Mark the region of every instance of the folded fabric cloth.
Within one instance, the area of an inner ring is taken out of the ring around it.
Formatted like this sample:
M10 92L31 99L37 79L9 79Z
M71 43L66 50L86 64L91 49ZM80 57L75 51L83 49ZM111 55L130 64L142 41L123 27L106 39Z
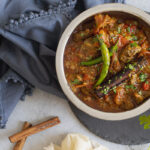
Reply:
M56 145L52 143L47 147L44 148L44 150L107 150L109 149L97 143L92 141L87 137L81 134L75 133L71 134L68 134L63 141L62 140L61 146Z
M106 3L112 3L117 2L121 3L125 3L128 1L120 0L55 0L12 0L14 1L6 0L1 0L0 3L0 67L2 68L0 72L0 128L4 128L9 116L17 103L21 97L27 93L31 93L30 91L32 87L36 87L56 95L63 97L65 97L58 83L56 74L55 65L55 53L58 42L61 35L65 28L74 17L86 9L99 4ZM148 1L144 3L148 4L149 0ZM140 4L142 2L138 0Z

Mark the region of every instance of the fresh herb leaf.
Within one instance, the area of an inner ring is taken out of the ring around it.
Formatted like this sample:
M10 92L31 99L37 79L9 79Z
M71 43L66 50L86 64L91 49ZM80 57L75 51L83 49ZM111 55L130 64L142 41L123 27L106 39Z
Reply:
M138 37L137 39L137 36L133 35L132 38L133 41L137 41Z
M107 94L109 90L109 87L105 87L102 91L102 93Z
M111 82L111 80L109 80L108 83L109 85Z
M125 88L128 89L135 89L137 88L133 85L126 85Z
M131 47L135 47L139 45L135 42L134 42L130 44Z
M72 84L80 84L81 83L78 79L74 79L76 80L72 81Z
M121 31L121 28L119 26L118 28L118 32L120 35Z
M132 70L134 69L134 65L130 64L129 63L128 67L131 71Z
M115 94L116 92L116 87L115 85L112 89Z
M82 37L85 35L82 31L80 34L81 38Z
M128 26L127 31L130 32L130 27L129 28Z
M116 89L113 89L113 92L116 93Z
M144 130L150 129L150 115L146 116L147 115L143 115L139 117L140 125L144 125Z
M144 83L149 84L149 82L147 81Z
M127 60L127 64L128 63L132 60Z
M148 49L150 52L150 47Z
M142 82L146 81L147 77L147 74L141 73L139 76L141 82Z

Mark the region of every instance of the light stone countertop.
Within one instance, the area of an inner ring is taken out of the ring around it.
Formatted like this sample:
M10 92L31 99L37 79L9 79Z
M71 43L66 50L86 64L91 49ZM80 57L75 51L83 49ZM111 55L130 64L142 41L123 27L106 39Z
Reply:
M27 96L25 101L20 101L11 115L7 124L7 128L3 130L2 128L0 131L0 150L12 150L14 145L10 143L8 139L9 136L21 130L23 125L23 121L28 121L34 124L40 123L40 122L48 119L53 116L59 116L60 120L61 120L61 124L34 135L30 136L27 140L24 147L24 150L43 150L43 146L44 147L48 145L52 142L57 143L55 144L60 144L61 140L65 137L67 133L73 133L71 132L81 133L87 136L91 139L98 142L103 145L107 147L111 150L147 150L150 145L150 144L141 145L137 146L127 146L116 144L109 142L106 141L96 136L86 129L79 121L75 116L71 110L66 100L60 98L50 94L44 92L38 89L36 89L33 94L33 95L29 97Z

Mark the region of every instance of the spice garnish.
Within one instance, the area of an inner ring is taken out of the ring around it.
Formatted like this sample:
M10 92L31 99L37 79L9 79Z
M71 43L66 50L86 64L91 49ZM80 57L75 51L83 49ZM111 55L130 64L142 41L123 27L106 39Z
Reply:
M135 89L137 88L133 85L126 85L125 88L128 89Z
M119 26L118 28L118 32L120 35L121 31L121 28Z
M138 38L136 37L138 36L132 35L132 39L133 41L137 41Z
M139 76L141 82L142 82L146 81L147 77L147 74L141 73Z
M112 89L115 94L116 92L116 87L115 85Z
M130 32L130 27L129 28L128 26L127 31Z
M82 82L77 79L76 78L73 82L72 80L72 84L80 84Z
M129 64L128 67L131 71L132 70L134 69L134 65L133 64Z
M84 33L80 33L80 35L82 38L85 34Z
M135 42L134 42L130 44L131 47L135 47L139 45Z
M109 87L105 87L102 91L103 94L104 92L105 96L108 92L109 90Z

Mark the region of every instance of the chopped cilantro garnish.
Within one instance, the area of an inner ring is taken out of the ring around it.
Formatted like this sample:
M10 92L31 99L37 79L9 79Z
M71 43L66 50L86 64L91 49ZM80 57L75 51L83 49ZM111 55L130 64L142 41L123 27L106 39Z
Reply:
M108 82L110 85L111 81L111 80L109 80Z
M137 36L133 35L132 38L133 41L137 41Z
M150 47L147 49L150 50Z
M121 31L121 28L119 26L118 28L118 32L120 35Z
M144 83L149 84L149 82L147 81Z
M131 47L135 47L139 45L135 42L134 42L130 44Z
M113 89L113 92L116 93L116 89Z
M109 89L109 87L105 87L102 91L102 93L107 94Z
M138 63L134 62L132 64L133 66L137 66L135 65Z
M112 89L115 94L116 92L116 87L115 85Z
M82 37L85 35L82 31L80 34L81 38Z
M128 26L127 31L130 32L130 27L129 28Z
M139 76L139 77L142 83L143 82L147 79L147 74L141 73Z
M129 64L128 66L130 70L133 70L134 69L134 65L133 64Z
M127 64L128 63L132 60L127 60Z
M129 69L133 70L135 65L137 64L135 63L131 63L133 64L129 64L125 66L125 69L129 68ZM124 71L124 73L125 73L125 72Z
M128 89L135 89L137 88L133 85L126 85L125 88Z
M81 82L77 79L76 78L73 82L72 80L72 84L79 84Z

